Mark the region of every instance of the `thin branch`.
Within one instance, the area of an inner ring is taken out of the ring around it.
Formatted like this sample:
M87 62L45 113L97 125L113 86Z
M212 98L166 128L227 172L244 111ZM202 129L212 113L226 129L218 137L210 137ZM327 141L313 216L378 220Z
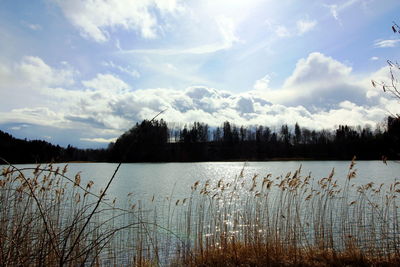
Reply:
M149 121L152 122L157 118L157 117L169 109L167 108L161 111L154 117Z
M108 189L115 177L115 176L119 169L122 163L119 163L111 178L107 184L106 188L105 188L97 202L96 205L89 216L88 217L85 223L81 229L75 240L68 253L65 257L65 259L66 261L73 251L76 245L78 244L79 240L87 226L91 220L92 217L96 211L105 195ZM64 262L64 257L61 257L60 260L60 266L62 266Z

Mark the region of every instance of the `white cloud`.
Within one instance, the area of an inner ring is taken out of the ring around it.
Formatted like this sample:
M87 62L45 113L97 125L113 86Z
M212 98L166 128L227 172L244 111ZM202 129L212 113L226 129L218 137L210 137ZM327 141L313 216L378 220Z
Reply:
M284 26L282 25L280 25L276 27L275 32L276 33L278 37L289 37L291 35L288 29Z
M35 31L41 30L43 28L38 24L28 24L27 26L31 29Z
M256 81L253 87L256 90L264 91L268 90L269 86L270 80L271 79L269 75L267 75L262 78Z
M37 107L44 104L48 105L52 100L52 91L60 87L69 87L74 85L75 81L75 77L78 73L70 66L66 63L62 63L60 68L52 67L46 64L41 58L32 56L24 56L20 62L14 64L4 65L0 64L0 98L6 99L0 108L0 110L29 107ZM42 97L45 95L51 97Z
M318 52L315 52L308 55L307 59L301 59L297 62L296 67L293 73L285 82L284 87L289 87L301 85L306 85L317 82L325 81L325 83L331 83L338 79L338 80L342 80L351 73L352 69L344 64L322 54Z
M337 107L338 103L342 102L346 100L356 103L358 105L368 105L377 104L374 97L376 89L371 86L370 77L358 77L352 74L352 68L332 58L317 52L308 55L308 57L298 61L292 74L286 80L281 88L271 88L265 92L255 90L254 94L261 96L272 103L277 103L288 106L303 106L310 110L329 110Z
M99 143L109 143L114 142L118 139L116 138L106 138L99 137L95 138L80 138L80 140L85 141Z
M82 84L86 87L91 88L97 90L111 91L118 92L125 91L130 89L130 86L120 79L113 75L109 74L97 74L96 78L92 79L93 80L83 81Z
M375 61L379 60L379 57L375 56L374 56L370 58L371 61Z
M306 105L291 105L273 104L267 101L268 97L255 91L238 94L234 94L206 87L198 86L188 88L183 91L160 88L156 89L132 91L110 97L101 97L103 103L98 108L88 92L84 99L90 99L84 103L85 109L81 114L86 114L80 121L96 127L104 126L111 127L121 132L129 128L134 122L152 118L161 110L168 109L160 117L170 122L191 123L195 121L202 121L214 126L220 125L223 121L228 120L240 125L251 125L260 124L278 127L283 123L293 124L298 121L302 126L319 129L333 127L339 124L363 125L367 123L372 125L386 116L385 109L378 105L374 107L357 103L337 97L333 99L338 101L328 109L318 108L313 110ZM331 95L315 90L310 98L322 98L321 104L325 102ZM119 124L110 124L117 118L121 119ZM79 118L69 118L77 121Z
M310 31L315 28L316 24L317 26L317 21L315 20L301 19L303 20L299 20L296 22L297 30L299 35L302 35Z
M114 63L114 62L111 61L107 62L105 61L101 63L103 66L108 67L119 70L120 72L125 73L129 75L134 78L140 78L140 73L136 70L129 67L123 67Z
M340 21L338 15L338 6L334 4L335 5L327 5L327 6L330 10L331 14L335 20Z
M317 25L317 21L316 20L304 19L299 19L301 20L297 20L295 24L288 27L284 25L277 24L273 22L268 20L265 22L269 29L273 31L276 35L277 37L282 38L298 36L304 35L305 33L309 32L314 29Z
M240 41L240 40L235 34L235 27L234 22L232 19L225 16L219 16L216 20L217 24L223 40L223 43L226 48L230 48L236 42Z
M41 30L42 29L40 25L36 24L29 24L28 27L33 30L38 31L36 30Z
M61 9L68 20L76 27L80 29L82 35L98 42L104 42L108 40L112 31L116 28L121 28L127 30L135 30L144 38L154 38L158 36L160 24L154 12L159 12L164 15L168 14L172 14L176 12L181 8L177 0L143 0L139 1L123 0L71 0L67 1L59 0L53 0Z
M74 78L73 80L74 72L72 69L67 66L63 68L58 69L52 68L44 62L41 58L32 56L27 56L23 58L21 63L15 66L13 74L19 84L19 80L28 80L29 82L39 86L45 85L50 86L66 85L70 85L74 83Z
M367 90L366 95L367 98L373 98L379 96L379 92L378 90L370 89L372 90Z
M373 107L359 106L353 103L346 101L347 102L342 102L338 108L320 112L313 115L313 120L317 121L323 125L327 125L326 128L331 128L332 126L345 124L354 126L359 125L374 125L378 122L382 121L387 114L382 107Z
M233 19L225 16L218 16L215 20L215 25L219 31L219 35L216 41L205 44L197 45L189 47L173 48L151 49L142 49L122 50L118 51L123 54L148 54L167 55L188 54L192 54L196 55L201 54L208 54L213 53L231 48L236 42L241 42L240 38L236 35L235 30L235 25Z
M400 39L389 39L387 40L379 40L375 41L374 45L375 47L384 48L395 47L400 43Z
M26 128L29 126L25 124L20 124L22 125L10 127L11 131L12 130L18 131L24 128Z
M317 129L330 128L340 124L358 125L373 124L382 120L389 112L396 113L400 111L397 102L370 85L370 78L379 79L387 76L387 66L370 76L361 78L354 75L350 67L332 58L319 53L311 53L308 57L299 60L293 72L286 80L281 88L270 88L268 75L256 81L253 90L241 93L233 93L203 86L195 86L182 90L159 88L132 91L128 84L116 76L109 74L98 74L93 78L80 83L84 88L80 90L68 90L63 84L68 84L68 78L52 77L66 70L53 68L37 58L27 58L14 67L22 74L20 82L26 85L35 78L37 84L43 85L48 90L37 90L32 87L23 87L24 93L50 99L56 104L50 105L45 102L22 108L3 109L0 113L0 124L9 123L32 124L53 127L60 129L73 129L76 133L76 138L88 142L107 142L130 128L135 122L154 117L162 110L167 109L160 117L169 122L192 123L196 121L205 122L213 126L218 126L224 121L228 120L238 125L266 125L277 128L284 123L293 124L297 122L302 126ZM0 77L10 77L10 67L3 65L0 69ZM32 74L39 74L34 78ZM51 75L45 79L46 74Z
M60 127L65 122L63 119L63 115L56 112L46 107L38 107L36 108L27 108L13 109L7 112L0 112L0 123L22 123L37 124L39 125Z
M328 5L324 5L328 8L329 8L331 14L333 18L341 24L343 24L342 23L339 16L339 12L340 12L352 6L358 2L360 2L360 0L347 0L339 4Z
M42 26L38 24L29 23L25 21L21 21L21 24L30 29L34 31L37 31L42 30Z

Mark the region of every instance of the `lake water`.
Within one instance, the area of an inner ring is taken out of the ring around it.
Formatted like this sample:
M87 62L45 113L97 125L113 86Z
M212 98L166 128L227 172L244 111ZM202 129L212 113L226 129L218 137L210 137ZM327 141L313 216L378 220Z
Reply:
M345 181L349 169L350 161L272 161L268 162L211 162L189 163L126 163L122 164L107 194L109 199L116 198L121 201L127 194L132 193L138 198L145 200L154 196L159 199L172 195L176 198L189 196L191 186L197 181L204 182L209 180L212 185L222 178L225 182L231 181L243 171L245 179L250 181L255 174L262 178L269 174L273 177L285 176L289 172L293 172L301 166L301 172L304 177L310 173L313 178L318 179L328 176L334 167L335 171L334 177L338 182ZM351 181L358 185L373 182L377 184L385 183L386 184L393 183L396 179L400 180L400 163L389 161L385 164L381 161L357 161L355 166L357 177ZM94 189L98 192L105 187L108 181L115 171L117 164L109 163L69 163L67 176L73 178L79 171L82 178L82 185L91 180L94 180ZM21 168L35 165L16 165ZM58 164L62 168L66 164Z

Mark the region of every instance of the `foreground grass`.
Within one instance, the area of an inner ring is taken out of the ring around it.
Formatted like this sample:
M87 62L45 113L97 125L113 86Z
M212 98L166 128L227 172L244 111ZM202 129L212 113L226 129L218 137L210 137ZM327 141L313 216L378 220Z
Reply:
M400 193L400 181L389 185L378 185L371 183L361 186L354 186L352 182L356 177L354 159L350 164L347 176L335 179L334 169L327 177L316 180L309 175L303 176L300 168L292 173L277 177L272 176L245 178L243 171L232 180L196 181L185 199L175 199L173 195L167 197L155 196L146 201L129 195L121 203L106 199L107 190L119 168L117 168L104 190L97 194L92 193L93 182L82 183L79 173L72 180L66 176L67 168L59 169L50 165L29 169L19 169L11 165L3 170L0 182L0 266L350 266L400 266L400 249L399 208L396 201Z

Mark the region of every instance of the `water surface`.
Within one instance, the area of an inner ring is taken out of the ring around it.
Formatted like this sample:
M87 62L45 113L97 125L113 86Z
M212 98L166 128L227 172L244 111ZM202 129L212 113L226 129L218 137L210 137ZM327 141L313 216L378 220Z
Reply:
M108 197L120 199L131 193L135 194L136 198L141 197L145 199L154 197L162 198L172 194L177 198L188 196L192 185L197 181L203 182L210 180L212 185L222 178L225 182L231 181L243 171L245 180L249 180L256 175L263 178L270 173L272 178L284 176L289 172L293 172L301 167L301 172L304 177L309 174L316 179L326 177L335 169L335 178L339 183L345 181L349 170L350 161L273 161L269 162L212 162L190 163L126 163L122 164L108 192ZM400 179L400 164L396 162L389 162L385 164L381 161L357 161L354 168L357 174L356 178L351 181L357 185L373 182L377 184L383 183L388 184ZM92 179L95 184L94 189L98 191L104 188L116 169L117 164L109 163L73 163L68 165L67 176L73 178L79 171L82 178L82 183L86 183ZM17 165L23 167L34 165Z

